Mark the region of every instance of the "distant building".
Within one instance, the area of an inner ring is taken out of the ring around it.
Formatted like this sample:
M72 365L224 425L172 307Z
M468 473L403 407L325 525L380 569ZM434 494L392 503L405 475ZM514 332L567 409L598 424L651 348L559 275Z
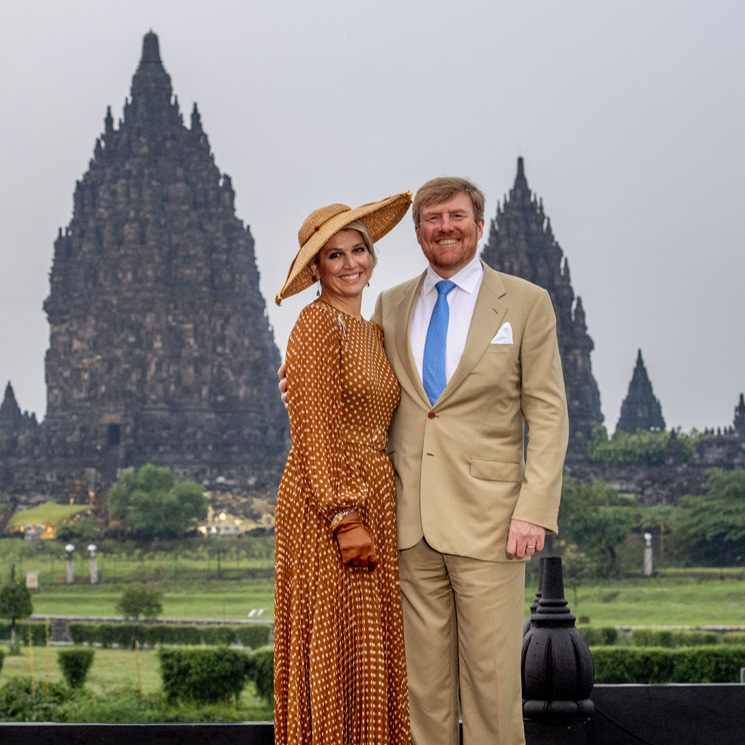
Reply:
M593 376L590 357L594 344L587 331L585 315L580 296L576 298L571 283L568 262L553 234L550 219L545 215L542 200L535 197L529 188L525 174L523 158L518 158L517 173L514 184L503 204L498 205L496 217L491 223L488 239L481 256L485 263L500 271L521 277L546 289L551 297L556 315L558 340L565 382L569 412L570 434L567 463L581 463L587 460L587 446L592 430L603 423L598 385Z
M59 494L85 469L94 468L109 484L123 468L151 462L171 467L177 476L209 483L220 477L240 486L264 487L278 483L289 434L288 419L276 390L276 370L281 360L266 315L250 230L236 217L231 179L217 168L195 103L187 129L160 56L157 35L146 34L141 57L121 119L116 126L109 108L87 172L75 187L73 220L55 240L50 292L44 306L50 324L50 345L46 355L47 415L42 424L20 411L9 383L0 411L0 491Z
M664 431L665 423L660 402L654 395L652 385L642 358L641 350L639 350L635 367L626 397L622 403L621 412L616 429L634 434L637 430L654 431Z

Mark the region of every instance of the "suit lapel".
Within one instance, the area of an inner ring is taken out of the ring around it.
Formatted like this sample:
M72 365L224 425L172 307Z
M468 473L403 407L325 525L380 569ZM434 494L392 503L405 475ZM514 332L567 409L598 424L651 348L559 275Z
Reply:
M411 351L410 338L411 325L416 304L426 273L425 271L418 279L407 284L396 304L395 311L395 317L397 321L395 325L395 348L400 364L400 370L403 374L398 375L400 385L407 388L408 393L413 396L419 396L429 406L429 400L426 394Z
M498 273L484 264L484 275L474 309L465 347L459 364L437 402L437 406L446 401L466 378L481 358L501 324L507 309L506 291Z

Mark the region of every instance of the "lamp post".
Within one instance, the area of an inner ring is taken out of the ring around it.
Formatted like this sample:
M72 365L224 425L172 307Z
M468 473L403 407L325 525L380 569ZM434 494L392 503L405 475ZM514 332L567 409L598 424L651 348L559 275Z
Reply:
M653 560L652 537L652 533L645 533L644 536L645 541L644 556L644 576L650 577L653 573Z
M66 584L74 584L74 555L75 547L72 543L65 546L66 556Z
M90 580L91 584L98 584L98 573L96 552L97 548L95 544L91 544L87 547L90 554Z

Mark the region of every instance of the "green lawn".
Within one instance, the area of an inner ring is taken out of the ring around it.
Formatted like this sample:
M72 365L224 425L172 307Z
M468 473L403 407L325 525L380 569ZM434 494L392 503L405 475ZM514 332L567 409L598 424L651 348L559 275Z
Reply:
M8 576L11 565L15 565L17 578L27 570L38 570L40 588L33 597L35 615L117 616L116 602L127 582L142 581L156 583L164 593L162 618L207 618L228 621L246 619L251 611L264 610L256 619L273 620L273 541L271 537L214 540L192 539L143 547L132 543L101 542L98 559L100 584L92 587L87 581L89 564L84 548L75 557L76 585L64 585L65 555L63 546L53 541L45 541L39 546L17 539L0 539L0 576ZM741 568L713 569L661 568L657 577L619 580L585 581L576 590L567 582L565 587L570 609L577 617L588 617L593 626L699 626L704 625L745 626L745 571ZM526 610L535 595L535 579L530 579L526 588Z
M55 526L63 520L85 510L90 509L90 505L68 505L53 503L49 502L27 510L23 510L15 513L8 523L8 528L23 526L28 524L35 525L42 523L48 523Z
M592 626L745 626L745 581L739 579L655 577L651 578L586 582L578 587L576 602L573 589L567 585L565 595L572 613L578 617L589 617ZM529 586L527 593L532 603L535 588Z
M269 579L226 582L164 582L159 585L164 592L162 618L203 618L229 621L247 619L250 611L263 609L263 613L255 617L261 620L273 620L273 581ZM98 586L84 585L42 587L33 597L34 615L62 615L117 616L116 604L124 585L102 585Z
M589 617L593 626L695 626L708 625L745 626L745 581L739 579L656 577L647 579L610 580L583 583L577 590L577 603L572 587L566 587L566 596L571 612L578 617ZM264 608L263 613L256 619L273 620L273 584L271 579L213 582L162 582L159 587L165 592L163 618L208 618L228 621L246 619L250 610ZM84 585L43 587L33 597L35 615L89 615L118 616L115 605L124 585L104 585L97 586ZM529 583L526 589L526 608L532 602L536 587Z

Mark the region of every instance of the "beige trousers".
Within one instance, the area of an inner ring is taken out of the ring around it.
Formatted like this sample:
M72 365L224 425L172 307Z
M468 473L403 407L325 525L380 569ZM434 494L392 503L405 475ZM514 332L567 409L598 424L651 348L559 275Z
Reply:
M490 562L435 552L423 539L416 546L399 552L412 737L413 745L459 745L459 712L463 718L463 745L524 745L520 667L524 602L525 566L523 562Z

